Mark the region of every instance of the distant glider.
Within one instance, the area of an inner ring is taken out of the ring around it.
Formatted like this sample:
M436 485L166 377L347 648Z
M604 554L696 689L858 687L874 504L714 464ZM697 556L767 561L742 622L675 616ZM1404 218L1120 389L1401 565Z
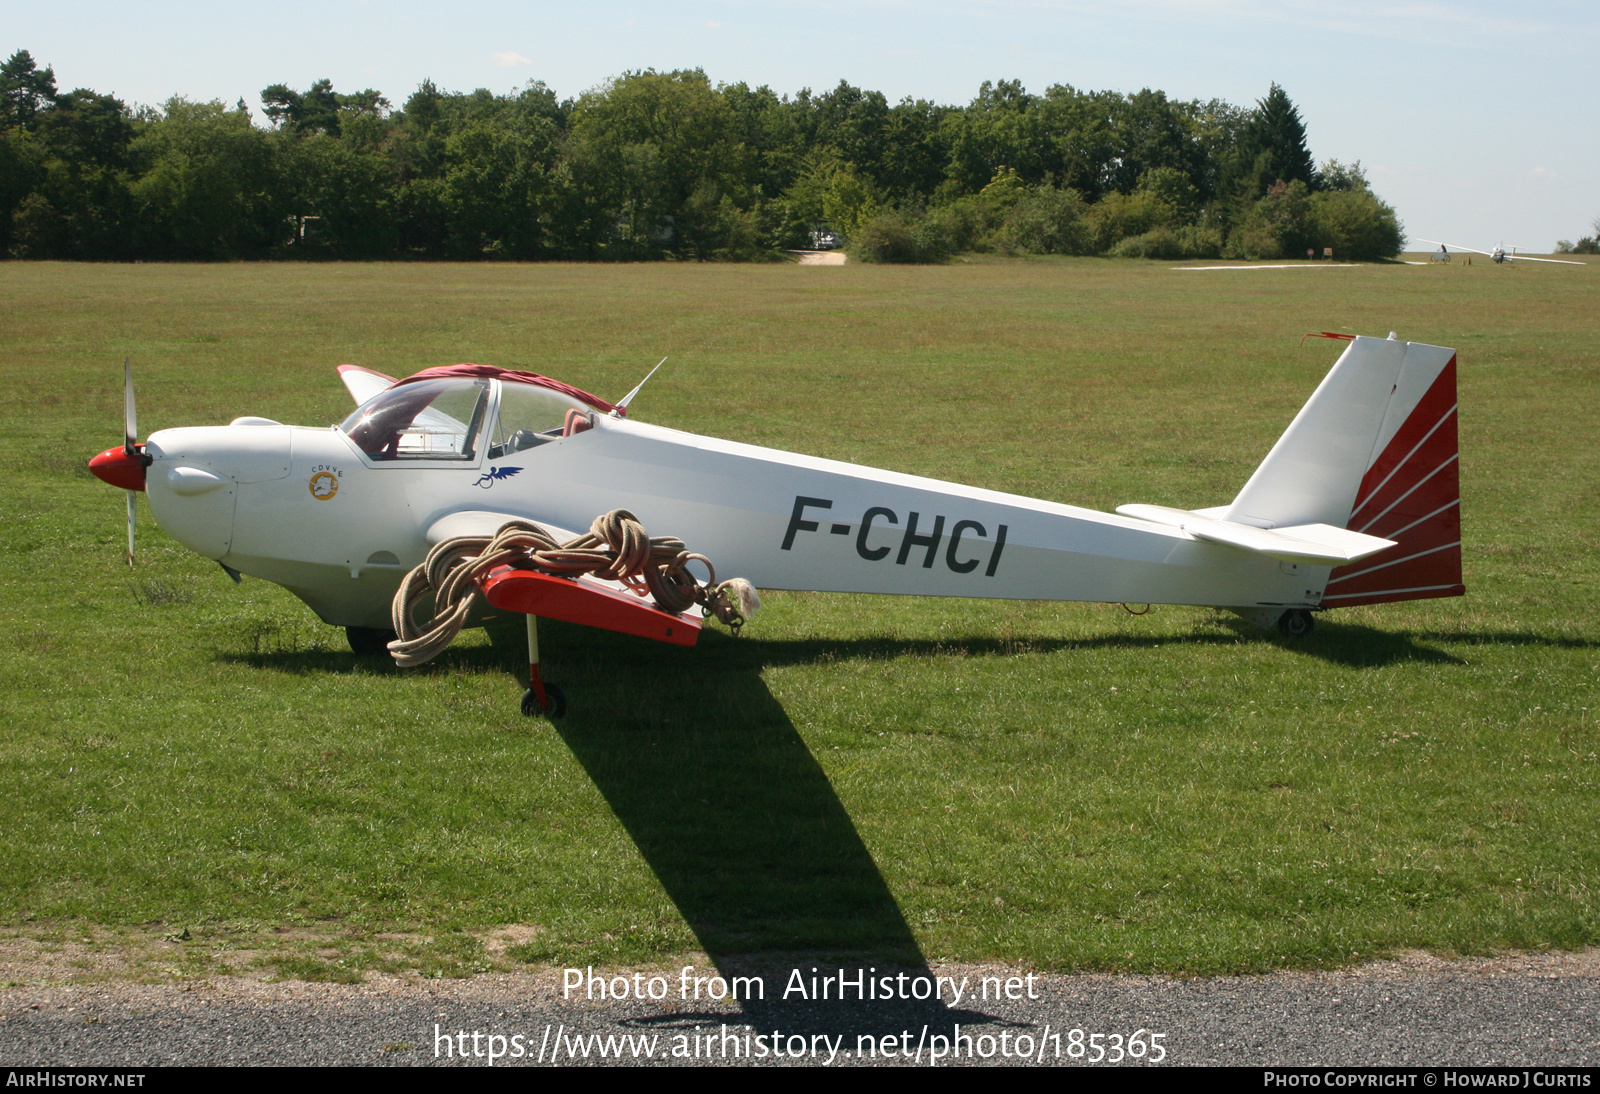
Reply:
M1586 262L1537 257L1517 254L1515 247L1508 253L1503 245L1498 245L1492 250L1488 251L1446 244L1440 241L1421 239L1420 242L1433 244L1440 247L1442 253L1448 254L1452 250L1458 252L1466 252L1487 256L1497 264L1525 261L1586 266Z

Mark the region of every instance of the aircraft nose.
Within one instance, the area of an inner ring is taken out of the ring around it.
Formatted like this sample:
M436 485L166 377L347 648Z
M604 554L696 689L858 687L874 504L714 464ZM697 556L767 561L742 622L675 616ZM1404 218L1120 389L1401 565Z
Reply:
M146 465L140 456L131 455L122 447L108 449L92 458L87 465L92 473L106 483L125 490L145 491L146 486Z

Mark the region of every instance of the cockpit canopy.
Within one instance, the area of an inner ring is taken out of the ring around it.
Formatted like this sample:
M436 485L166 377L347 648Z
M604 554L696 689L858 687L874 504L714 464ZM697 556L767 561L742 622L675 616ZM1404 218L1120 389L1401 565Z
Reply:
M364 453L376 460L424 459L429 460L471 460L474 456L491 390L488 380L446 379L426 381L390 388L363 404L340 427Z
M503 383L495 423L484 429L493 391L490 379L451 377L402 383L373 396L339 426L368 457L375 460L474 460L484 437L489 437L488 455L492 460L561 437L571 411L587 415L590 408L581 400L550 388L521 383Z

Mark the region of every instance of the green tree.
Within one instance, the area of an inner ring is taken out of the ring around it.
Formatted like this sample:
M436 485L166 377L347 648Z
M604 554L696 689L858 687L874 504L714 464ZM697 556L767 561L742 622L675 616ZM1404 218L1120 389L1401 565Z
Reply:
M1600 254L1600 216L1592 222L1593 235L1580 238L1566 253L1585 254Z
M1305 182L1298 179L1292 182L1276 182L1261 199L1254 203L1229 235L1225 252L1228 257L1257 259L1290 256L1303 257L1305 248L1315 244L1310 191Z
M937 105L929 101L906 98L890 109L883 128L882 150L873 174L881 187L901 200L924 200L931 197L946 177L944 170L950 154L945 139L944 119L952 113L952 108Z
M976 193L989 183L1003 166L1014 170L1024 183L1032 185L1044 181L1048 171L1048 143L1045 139L1044 120L1035 97L1026 92L1019 81L984 82L973 102L961 111L945 116L943 138L949 149L946 175L958 185L960 193Z
M284 84L274 84L263 90L261 96L267 116L275 127L283 127L300 134L319 133L338 137L349 123L365 120L381 120L387 115L391 103L379 92L371 88L351 94L342 94L334 92L330 79L317 80L305 93L295 91ZM363 130L370 135L371 126Z
M700 70L665 73L633 72L581 98L573 106L563 165L563 223L569 248L592 257L646 258L667 255L702 258L727 249L729 229L743 233L744 219L728 217L728 210L749 211L759 196L749 184L760 158L740 140L733 112Z
M55 103L57 94L53 69L48 67L40 71L28 50L19 50L0 66L0 129L31 126L36 117Z
M1193 178L1204 176L1201 154L1184 107L1168 100L1163 92L1145 89L1117 103L1112 115L1111 134L1113 153L1106 170L1105 185L1120 192L1132 192L1150 171L1174 172L1187 180L1189 188L1195 189Z
M175 96L132 142L129 155L144 169L132 188L140 209L145 252L169 257L210 259L265 256L288 240L288 218L302 211L283 175L284 158L279 153L282 136L253 128L247 111L229 108L220 102L196 103Z
M1191 175L1203 204L1229 198L1229 185L1237 181L1237 164L1241 158L1240 152L1251 111L1219 99L1190 102L1186 108L1196 151L1201 166L1199 178Z
M297 219L285 234L293 253L359 258L391 256L399 246L394 181L387 161L378 151L318 132L297 140L279 142L276 155L293 197L292 216ZM303 235L297 230L303 222L305 230Z
M909 216L900 210L891 209L877 213L858 227L851 251L856 260L868 263L936 263L945 261L951 253L951 241L938 218Z
M774 199L792 185L803 165L809 142L810 120L791 101L780 97L767 86L752 88L743 82L722 86L718 93L729 113L728 137L751 150L753 174L747 181L765 199Z
M1086 216L1095 252L1109 251L1124 239L1142 235L1158 228L1170 228L1178 221L1178 210L1154 191L1138 190L1130 194L1110 193L1089 208Z
M1196 210L1199 199L1199 193L1189 175L1176 167L1163 166L1148 169L1141 175L1135 188L1135 192L1149 193L1171 208L1178 219L1188 219Z
M1370 192L1370 187L1364 170L1359 160L1347 165L1335 159L1329 159L1322 164L1318 172L1319 188L1328 191L1351 191Z
M448 219L452 253L461 257L493 256L526 259L540 257L544 243L542 220L550 199L552 169L557 135L553 125L541 118L518 120L504 115L494 119L472 119L447 139L441 198Z
M336 136L340 133L340 97L333 91L330 79L317 80L305 93L299 93L282 84L273 84L260 92L266 114L275 126L282 126L300 133L320 132Z
M37 135L21 127L0 129L0 255L16 254L16 219L22 206L33 194L46 172L47 149ZM30 212L30 220L36 215Z
M1047 145L1043 163L1044 171L1052 177L1056 185L1077 190L1089 200L1094 200L1113 187L1113 179L1121 138L1118 133L1116 119L1122 108L1123 97L1113 92L1081 92L1068 85L1052 85L1039 103L1041 129Z
M1273 82L1266 97L1259 101L1244 128L1237 154L1237 168L1242 195L1252 201L1261 198L1277 182L1301 182L1310 190L1318 186L1313 160L1307 144L1305 127L1297 109L1280 86Z
M1363 188L1317 192L1310 196L1307 234L1317 248L1332 247L1337 257L1364 260L1392 258L1401 253L1405 238L1394 209Z
M1092 250L1093 240L1086 217L1088 207L1080 192L1069 188L1038 187L1030 191L1010 208L996 236L996 244L1001 250L1011 253L1087 254Z
M812 140L812 150L816 152L831 151L855 171L876 185L881 185L878 173L885 161L886 141L890 112L885 96L880 92L863 90L841 80L838 87L810 100L815 119Z
M11 250L26 257L84 259L132 257L135 247L129 149L135 129L122 101L81 88L56 98L54 106L38 116L35 129L43 154L32 193L14 217Z

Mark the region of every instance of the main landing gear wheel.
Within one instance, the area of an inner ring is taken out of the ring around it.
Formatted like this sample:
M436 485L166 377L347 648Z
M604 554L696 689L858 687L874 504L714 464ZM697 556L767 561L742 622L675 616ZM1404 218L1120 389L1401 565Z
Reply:
M356 626L347 626L345 630L350 647L357 656L379 656L388 654L388 643L395 640L396 634L392 631Z
M1309 635L1314 629L1315 621L1311 612L1302 608L1285 611L1278 621L1278 628L1283 635L1289 638L1300 638Z
M560 687L552 684L544 684L545 703L541 706L537 692L531 687L525 691L521 701L521 712L526 716L543 716L553 719L562 717L566 711L566 702L564 693Z

